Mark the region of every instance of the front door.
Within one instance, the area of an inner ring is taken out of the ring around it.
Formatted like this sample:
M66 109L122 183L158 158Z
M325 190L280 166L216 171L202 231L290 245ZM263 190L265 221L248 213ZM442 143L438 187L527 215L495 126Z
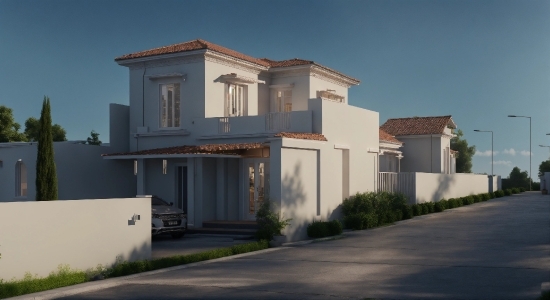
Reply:
M257 211L262 202L268 198L269 192L269 159L245 159L245 187L245 219L254 220Z

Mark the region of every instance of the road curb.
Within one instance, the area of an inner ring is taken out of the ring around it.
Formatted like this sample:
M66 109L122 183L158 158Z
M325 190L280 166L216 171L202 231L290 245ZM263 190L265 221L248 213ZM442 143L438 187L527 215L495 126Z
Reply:
M229 256L225 257L188 264L166 268L113 278L97 281L93 281L75 285L29 294L13 297L7 299L16 300L25 299L42 300L53 299L62 297L66 297L88 292L115 287L124 284L126 281L137 278L178 270L189 268L202 265L230 260L259 254L267 253L287 248L285 247L276 247Z

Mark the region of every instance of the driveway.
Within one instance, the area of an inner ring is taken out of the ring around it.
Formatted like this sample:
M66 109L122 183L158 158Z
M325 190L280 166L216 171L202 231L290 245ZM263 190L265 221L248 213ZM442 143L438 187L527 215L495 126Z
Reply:
M370 230L350 232L344 239L279 248L279 250L172 271L120 280L120 285L93 292L75 295L66 299L257 299L325 299L348 298L405 299L536 299L540 294L541 283L550 281L550 197L532 192L493 200L400 222L395 225Z

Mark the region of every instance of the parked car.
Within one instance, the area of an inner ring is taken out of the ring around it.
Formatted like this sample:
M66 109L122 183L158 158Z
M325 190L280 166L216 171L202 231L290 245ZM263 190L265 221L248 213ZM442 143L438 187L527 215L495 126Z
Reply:
M152 236L163 234L171 234L173 238L179 238L183 237L187 228L187 217L181 209L174 207L172 202L168 203L159 197L153 195L151 201L152 207Z

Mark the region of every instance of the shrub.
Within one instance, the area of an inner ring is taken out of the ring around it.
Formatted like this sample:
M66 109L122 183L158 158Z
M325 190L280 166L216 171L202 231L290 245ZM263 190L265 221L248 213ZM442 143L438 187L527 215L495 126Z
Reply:
M521 193L525 192L525 188L524 187L520 187L519 189Z
M457 207L456 201L457 203L456 199L452 198L451 198L447 200L447 209L451 209Z
M490 192L489 194L489 198L492 199L496 198L497 197L495 193L496 192Z
M520 189L518 188L512 188L511 190L513 194L517 194L520 193Z
M341 223L337 220L322 222L317 222L315 221L307 226L307 233L309 237L318 238L330 236L338 235L342 233L342 227Z
M344 216L344 223L347 228L360 229L364 229L398 221L408 216L406 197L401 194L396 194L385 192L369 192L365 193L358 193L345 200L342 205L342 212Z
M402 209L402 219L410 219L414 216L413 213L412 207L409 205L405 205Z
M421 204L422 210L422 214L425 215L430 213L429 202L425 202L427 203L423 203Z
M496 198L504 197L505 196L505 192L502 190L498 190L494 193Z
M461 199L462 201L462 205L469 205L474 203L474 199L473 196L469 195L471 196L462 197Z
M414 216L418 216L422 215L422 208L420 204L416 204L412 205L413 214Z
M474 200L474 203L477 203L482 201L482 199L481 195L473 195L471 196Z
M487 200L491 199L491 197L489 193L483 193L485 194L481 194L481 197L482 201L489 201Z
M281 231L286 227L289 226L292 219L285 219L278 212L274 212L275 208L273 202L266 199L261 204L256 215L256 221L258 225L258 230L256 233L256 237L260 240L272 240L274 235L281 235Z
M441 201L436 202L434 206L435 210L435 212L440 212L444 211L447 207L447 200L443 199L439 200Z
M375 214L371 212L372 213L358 213L348 216L344 216L344 223L346 228L350 228L356 230L360 230L375 227L378 225L378 219Z
M433 202L426 202L425 204L428 208L428 213L434 213L435 211L435 203Z
M512 190L511 189L508 189L504 190L504 195L507 196L513 195L512 194Z

